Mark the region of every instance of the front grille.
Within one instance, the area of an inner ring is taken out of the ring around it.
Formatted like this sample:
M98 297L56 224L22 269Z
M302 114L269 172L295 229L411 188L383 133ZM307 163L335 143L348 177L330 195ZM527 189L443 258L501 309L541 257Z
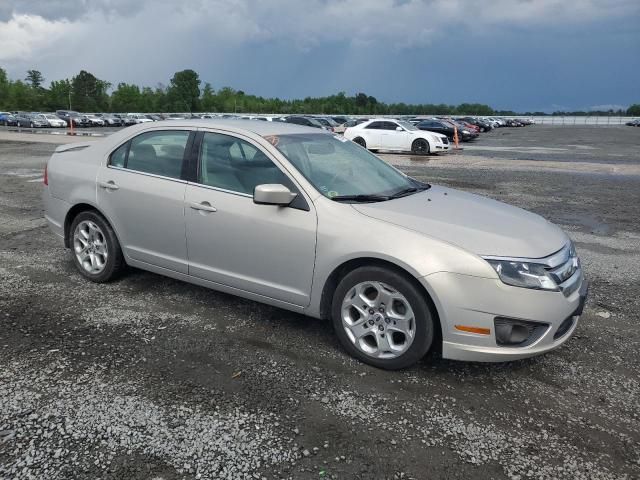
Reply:
M563 293L565 297L569 297L573 293L580 287L582 277L579 259L572 244L569 244L555 254L547 258L545 262L547 266L545 268Z

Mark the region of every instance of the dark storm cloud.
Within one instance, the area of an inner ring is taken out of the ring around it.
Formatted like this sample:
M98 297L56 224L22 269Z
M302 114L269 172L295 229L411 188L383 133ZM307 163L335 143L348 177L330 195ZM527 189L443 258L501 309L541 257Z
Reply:
M160 81L166 84L176 70L193 68L216 88L227 85L264 96L294 97L363 91L388 101L460 103L466 101L489 103L502 108L543 109L555 104L579 106L637 103L637 76L640 69L640 0L489 0L255 0L0 0L0 65L14 78L23 78L27 69L38 68L48 80L68 78L83 68L114 84L124 81L154 86Z

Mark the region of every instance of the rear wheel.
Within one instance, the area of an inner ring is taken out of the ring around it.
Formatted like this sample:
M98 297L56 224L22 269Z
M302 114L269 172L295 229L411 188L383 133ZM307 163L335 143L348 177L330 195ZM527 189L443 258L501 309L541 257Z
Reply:
M424 139L417 139L412 143L411 152L415 154L425 155L430 153L430 147L428 141Z
M78 214L74 219L70 228L70 242L75 266L84 277L94 282L101 283L115 279L122 271L125 264L120 245L114 231L105 219L95 211L85 211Z
M414 284L401 274L389 269L371 266L358 268L345 276L340 282L334 293L332 304L332 320L335 331L344 348L351 355L366 363L380 368L392 370L408 367L423 357L432 345L434 334L433 316L423 294Z
M357 144L363 147L364 148L366 148L366 143L364 139L360 137L356 137L353 141Z

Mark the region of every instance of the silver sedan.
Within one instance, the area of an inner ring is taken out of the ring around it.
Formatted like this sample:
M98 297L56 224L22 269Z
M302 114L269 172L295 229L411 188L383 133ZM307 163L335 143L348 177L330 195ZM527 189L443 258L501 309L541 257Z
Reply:
M44 194L47 222L70 250L79 273L93 282L107 282L117 277L128 265L319 318L329 318L347 353L380 368L399 369L415 363L433 348L446 358L473 361L500 361L524 358L556 349L574 332L586 298L587 285L574 246L564 232L537 215L490 199L414 180L353 142L327 132L287 123L234 120L181 120L142 124L122 130L98 142L60 146L47 163Z

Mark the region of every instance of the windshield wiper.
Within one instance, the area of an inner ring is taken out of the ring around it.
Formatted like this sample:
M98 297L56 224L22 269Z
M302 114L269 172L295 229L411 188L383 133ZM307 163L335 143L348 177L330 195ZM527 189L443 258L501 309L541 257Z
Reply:
M394 199L406 196L415 193L415 192L427 190L431 185L421 183L416 187L409 187L398 191L389 196L389 199Z
M377 202L389 200L390 196L379 195L359 194L357 195L342 195L331 197L331 200L336 201L343 201L368 202Z

